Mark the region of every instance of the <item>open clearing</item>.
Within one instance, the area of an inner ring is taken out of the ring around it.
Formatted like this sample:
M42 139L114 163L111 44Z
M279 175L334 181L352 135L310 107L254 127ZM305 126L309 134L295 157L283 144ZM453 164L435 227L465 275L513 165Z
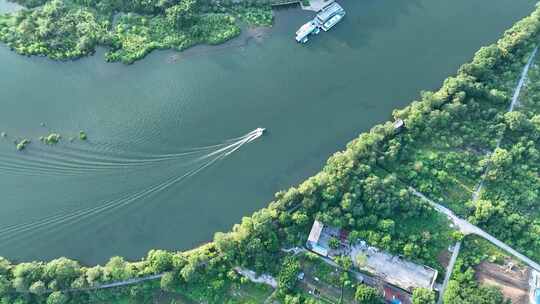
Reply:
M515 266L510 270L507 267L488 262L483 262L476 267L476 279L482 284L496 286L500 287L505 297L511 299L513 304L528 304L528 287L529 289L528 280L530 270L527 268Z

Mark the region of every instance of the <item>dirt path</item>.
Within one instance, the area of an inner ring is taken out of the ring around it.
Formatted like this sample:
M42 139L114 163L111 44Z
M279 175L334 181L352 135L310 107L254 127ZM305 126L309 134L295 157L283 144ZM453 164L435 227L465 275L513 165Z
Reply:
M500 287L505 297L511 299L512 303L517 304L528 304L529 272L527 269L508 269L496 264L485 261L475 267L477 280L483 284L492 285Z

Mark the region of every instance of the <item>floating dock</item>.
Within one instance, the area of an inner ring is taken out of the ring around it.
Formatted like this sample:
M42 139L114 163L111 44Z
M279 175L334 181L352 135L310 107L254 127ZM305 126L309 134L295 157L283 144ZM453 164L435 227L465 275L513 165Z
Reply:
M319 11L314 19L306 23L300 27L296 34L295 40L300 43L305 43L309 40L309 36L313 34L318 34L322 28L322 30L327 31L341 21L346 14L344 9L336 2L333 2L328 5L324 7Z

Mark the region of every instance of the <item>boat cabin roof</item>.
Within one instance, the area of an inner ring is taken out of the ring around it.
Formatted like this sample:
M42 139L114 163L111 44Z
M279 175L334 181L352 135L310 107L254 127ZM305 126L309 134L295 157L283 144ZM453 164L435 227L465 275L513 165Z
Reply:
M337 2L333 2L327 6L322 9L317 15L317 17L320 21L324 22L336 14L344 11L344 10Z
M309 22L301 26L296 33L297 36L304 36L310 33L314 30L316 26L315 25L312 21Z

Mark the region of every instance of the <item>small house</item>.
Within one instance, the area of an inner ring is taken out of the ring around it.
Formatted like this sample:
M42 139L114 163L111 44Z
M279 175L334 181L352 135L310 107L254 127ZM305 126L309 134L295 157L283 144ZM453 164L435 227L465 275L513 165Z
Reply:
M328 256L328 249L320 243L320 240L321 236L324 226L324 224L316 220L315 220L313 224L309 235L306 244L307 248L316 253L320 255L325 257Z

